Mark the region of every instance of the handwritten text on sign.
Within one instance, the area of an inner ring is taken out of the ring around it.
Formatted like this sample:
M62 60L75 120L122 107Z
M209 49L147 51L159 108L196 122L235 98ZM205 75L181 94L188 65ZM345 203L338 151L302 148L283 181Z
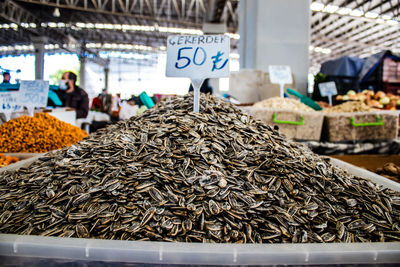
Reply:
M329 82L319 83L318 85L320 92L321 96L323 96L336 95L337 93L337 89L334 81Z
M10 113L22 110L22 106L18 104L19 92L17 91L11 91L7 92L0 92L0 112L5 113Z
M270 65L269 67L269 71L270 79L271 83L276 84L292 84L292 78L290 66L282 65Z
M168 36L167 53L167 57L166 76L171 77L186 77L194 79L216 78L229 76L229 61L230 41L228 36L220 35L203 35L199 36Z
M36 80L32 81L21 81L20 88L20 102L19 102L22 106L31 107L46 107L47 105L48 94L49 88L49 82L47 81L39 80Z

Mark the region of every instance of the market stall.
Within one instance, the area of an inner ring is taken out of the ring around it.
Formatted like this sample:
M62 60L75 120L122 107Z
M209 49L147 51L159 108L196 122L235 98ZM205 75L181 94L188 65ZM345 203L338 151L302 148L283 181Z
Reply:
M35 265L144 266L215 266L389 265L396 266L400 263L400 143L399 46L398 15L391 1L348 1L200 0L115 1L9 0L0 3L0 69L3 73L3 82L0 86L0 163L0 262L6 266Z
M28 255L41 258L41 262L73 261L80 260L98 261L102 260L145 263L218 264L252 264L267 261L278 264L320 263L325 260L336 263L395 262L398 258L397 252L399 248L396 219L400 197L397 192L399 184L375 174L341 163L319 157L304 146L289 140L272 127L255 120L232 105L214 97L201 95L201 113L188 113L194 98L189 95L166 101L138 117L111 126L90 136L76 145L45 154L19 170L3 173L1 182L0 199L11 201L2 215L1 233L22 235L2 235L1 252L12 261L24 261ZM254 245L224 244L185 244L186 242L225 243L275 243ZM288 243L355 243L346 245L338 244L281 244ZM24 201L34 195L38 196L35 202ZM107 241L102 239L133 240L137 241ZM25 191L25 199L15 193ZM159 241L173 241L178 243L167 244ZM382 190L376 183L390 189ZM30 238L24 235L42 235ZM376 198L383 200L378 205ZM360 243L374 241L367 245Z

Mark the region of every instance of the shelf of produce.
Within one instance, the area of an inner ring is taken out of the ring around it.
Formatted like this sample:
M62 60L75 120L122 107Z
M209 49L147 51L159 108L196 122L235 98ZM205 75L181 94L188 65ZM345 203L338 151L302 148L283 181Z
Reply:
M8 234L0 234L0 254L5 264L43 264L72 262L79 263L92 263L102 261L120 263L162 264L209 265L281 265L294 264L298 265L321 264L369 264L400 263L400 242L350 243L328 243L322 244L318 243L300 244L228 244L178 243L109 240L27 236ZM400 191L400 184L394 182L376 174L337 159L331 159L331 164L345 169L352 174L366 178L393 190ZM25 167L36 159L31 157L29 162L25 160ZM14 170L18 166L13 166Z

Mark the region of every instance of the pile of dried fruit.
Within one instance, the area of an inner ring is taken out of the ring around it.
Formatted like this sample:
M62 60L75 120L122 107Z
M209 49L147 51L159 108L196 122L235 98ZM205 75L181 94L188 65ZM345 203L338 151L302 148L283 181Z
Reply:
M0 153L0 168L8 165L19 161L18 158L10 156L6 156Z
M22 116L16 119L11 120L5 123L0 126L0 152L6 153L15 152L32 152L30 153L46 152L72 145L81 140L89 134L79 128L67 123L63 122L56 118L45 113L36 113L33 117L27 116Z
M253 107L262 108L279 109L293 111L314 111L312 108L304 104L299 101L294 99L277 97L271 97L273 98L266 99L261 101L254 104Z
M382 168L378 168L375 172L390 179L400 183L400 166L397 165L391 162L390 163L386 163Z
M375 93L371 90L364 90L361 92L357 93L353 90L349 90L346 95L339 95L335 98L340 101L346 101L350 100L355 101L360 101L373 108L389 109L393 110L400 107L400 96L389 93L386 93L382 91Z
M189 95L160 103L140 116L121 122L98 131L76 145L49 153L28 167L14 172L0 173L0 232L49 236L94 238L128 240L148 240L194 242L255 243L308 242L347 242L400 241L400 193L387 189L383 189L370 181L350 175L341 169L334 167L304 146L286 139L271 127L251 118L232 105L211 96L201 95L200 113L192 113L193 97Z
M329 113L339 113L346 112L344 113L351 112L363 112L374 111L377 109L372 108L361 102L357 101L352 101L344 103L338 105L331 108L325 109L322 111Z

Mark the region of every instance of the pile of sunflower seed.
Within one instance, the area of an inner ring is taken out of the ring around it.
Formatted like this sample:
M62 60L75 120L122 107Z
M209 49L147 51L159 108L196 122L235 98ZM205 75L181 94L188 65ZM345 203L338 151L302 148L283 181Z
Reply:
M0 173L0 233L13 233L27 235L133 240L197 242L256 243L343 242L400 241L400 193L382 188L367 180L353 176L342 170L331 165L304 146L288 140L273 128L253 119L233 106L211 96L201 95L200 113L192 113L193 97L189 95L164 102L143 114L94 133L76 145L47 154L27 168Z

